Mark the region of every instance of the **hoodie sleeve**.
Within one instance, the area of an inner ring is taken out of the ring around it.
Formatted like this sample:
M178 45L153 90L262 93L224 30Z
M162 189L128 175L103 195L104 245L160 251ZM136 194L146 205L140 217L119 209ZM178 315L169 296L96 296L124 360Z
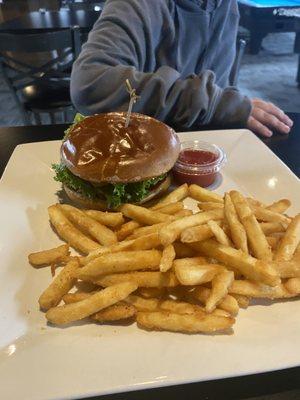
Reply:
M206 70L199 75L192 75L183 79L177 70L166 65L160 67L153 72L147 72L145 66L149 64L149 57L152 58L150 64L154 62L157 40L162 23L159 15L155 24L150 12L143 10L143 5L150 7L149 2L138 0L109 0L103 12L90 33L89 37L73 67L71 79L71 98L76 108L85 115L118 110L125 110L128 106L128 94L125 87L125 80L128 78L140 97L133 110L149 115L166 122L178 129L188 129L211 124L226 127L244 127L248 118L251 108L250 101L234 88L222 89L215 84L214 72Z

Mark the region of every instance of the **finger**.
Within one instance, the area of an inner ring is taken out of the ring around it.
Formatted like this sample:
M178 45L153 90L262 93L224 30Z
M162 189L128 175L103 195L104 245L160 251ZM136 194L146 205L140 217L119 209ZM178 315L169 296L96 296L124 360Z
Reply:
M256 119L255 118L251 116L248 121L248 127L254 132L262 136L267 137L271 137L272 135L272 131L270 130L264 125Z
M259 108L257 108L253 110L253 117L264 125L270 128L278 131L282 133L287 134L290 132L290 127L288 126L284 123L279 120L276 116L264 111Z
M264 110L275 116L282 122L288 126L291 127L293 126L293 122L282 110L272 103L266 103L267 108Z
M254 107L255 108L259 108L266 112L267 112L277 117L280 121L284 123L288 126L291 127L293 126L293 122L280 108L273 104L274 103L264 101L258 98L255 98L251 100Z

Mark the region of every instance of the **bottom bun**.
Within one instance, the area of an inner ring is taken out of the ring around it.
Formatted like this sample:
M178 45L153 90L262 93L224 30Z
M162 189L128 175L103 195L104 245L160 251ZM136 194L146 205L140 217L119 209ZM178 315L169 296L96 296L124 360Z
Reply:
M63 188L70 200L75 204L83 208L90 209L99 210L103 211L108 210L107 204L105 200L97 199L92 200L77 192L69 188L65 185L63 185ZM168 175L161 183L157 184L151 192L143 200L135 204L143 204L161 195L166 192L171 184L171 180L170 175Z
M107 205L106 201L98 199L93 200L88 198L81 194L69 188L65 185L63 185L63 188L69 198L74 204L83 208L90 209L99 210L103 211L107 210Z

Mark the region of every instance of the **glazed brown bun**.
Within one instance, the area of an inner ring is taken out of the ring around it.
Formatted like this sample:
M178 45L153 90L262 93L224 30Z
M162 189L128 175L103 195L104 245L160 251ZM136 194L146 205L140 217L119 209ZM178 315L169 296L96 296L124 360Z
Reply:
M111 183L124 183L141 181L167 173L174 165L178 157L180 149L179 139L173 130L163 123L151 117L135 113L131 115L129 127L125 128L126 112L115 112L113 113L101 114L88 117L74 126L63 143L61 149L61 159L63 164L75 175L83 179L96 183L104 182Z
M180 149L180 142L175 132L165 124L151 117L135 113L131 115L129 127L125 128L126 112L111 112L113 113L101 114L87 117L71 127L66 138L61 147L61 162L75 175L94 185L101 185L138 182L157 177L169 172L177 160ZM101 199L92 200L64 185L65 192L72 201L83 207L103 210L107 209L106 201ZM158 196L168 189L171 183L171 178L167 175L165 179L156 184L149 193L139 204L142 204Z

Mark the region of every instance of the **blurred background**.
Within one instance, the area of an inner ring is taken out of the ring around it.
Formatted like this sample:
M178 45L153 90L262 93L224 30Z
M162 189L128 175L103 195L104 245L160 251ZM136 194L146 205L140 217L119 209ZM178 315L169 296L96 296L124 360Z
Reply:
M88 32L100 14L105 1L76 0L0 0L0 126L11 125L42 124L68 122L72 120L75 112L70 101L68 90L72 63L78 54L82 43L86 40ZM273 102L288 112L299 112L300 108L299 68L300 40L300 1L292 0L281 1L261 0L240 0L239 4L241 16L239 34L237 41L237 57L231 83L238 86L248 97L259 97Z

